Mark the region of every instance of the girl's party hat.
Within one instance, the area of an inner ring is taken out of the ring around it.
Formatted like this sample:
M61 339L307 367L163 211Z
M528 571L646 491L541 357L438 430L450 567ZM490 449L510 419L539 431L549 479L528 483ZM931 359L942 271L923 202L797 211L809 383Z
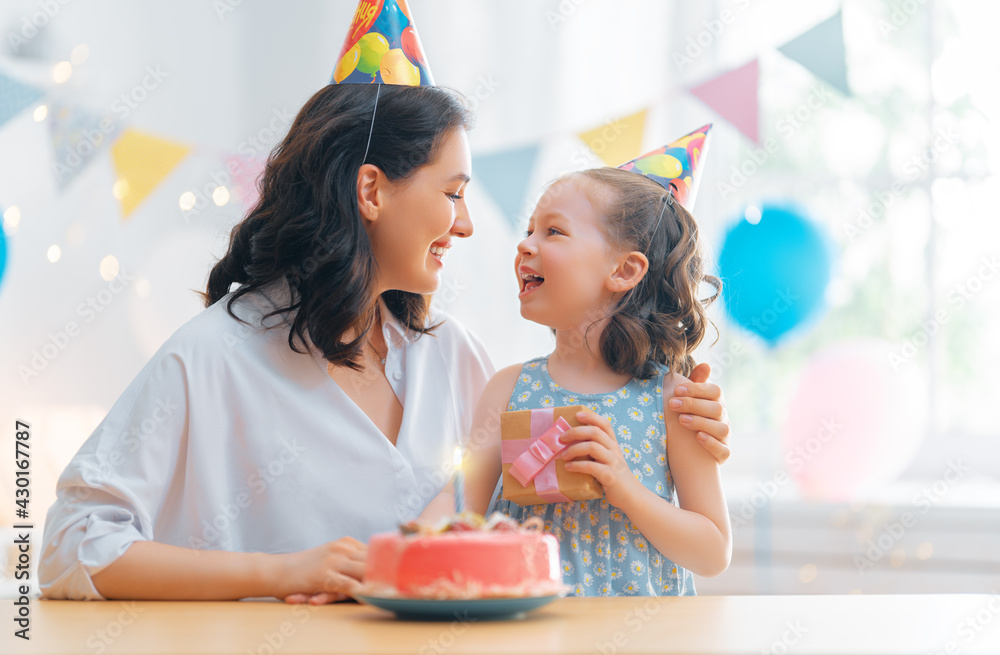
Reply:
M618 167L620 169L634 172L645 176L657 182L667 189L686 210L691 211L700 179L700 165L707 151L708 141L708 133L713 125L707 124L675 141L643 155Z
M433 85L433 80L406 0L360 0L330 82L332 84L390 84L416 86L423 85Z

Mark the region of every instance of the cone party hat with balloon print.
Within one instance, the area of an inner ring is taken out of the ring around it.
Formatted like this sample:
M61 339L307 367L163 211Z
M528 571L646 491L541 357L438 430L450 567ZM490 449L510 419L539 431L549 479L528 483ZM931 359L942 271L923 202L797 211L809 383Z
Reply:
M415 26L407 0L360 0L330 82L334 84L387 84L417 86L434 84Z
M708 133L713 125L707 124L681 138L619 166L619 169L638 173L655 181L667 189L686 210L692 210L700 178L700 165L707 151Z

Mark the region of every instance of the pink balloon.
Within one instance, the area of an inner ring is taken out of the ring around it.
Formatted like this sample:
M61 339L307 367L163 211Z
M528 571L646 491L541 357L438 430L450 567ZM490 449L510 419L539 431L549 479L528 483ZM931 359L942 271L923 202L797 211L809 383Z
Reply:
M894 367L887 357L892 348L889 343L868 339L841 343L819 352L805 368L790 407L784 431L784 465L807 499L839 502L862 499L893 481L913 459L926 432L926 391L921 383L918 362L912 361Z

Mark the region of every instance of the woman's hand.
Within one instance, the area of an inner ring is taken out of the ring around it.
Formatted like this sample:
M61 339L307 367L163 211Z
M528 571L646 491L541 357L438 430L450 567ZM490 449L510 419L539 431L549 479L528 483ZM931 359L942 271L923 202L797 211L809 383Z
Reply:
M673 389L675 397L669 400L667 404L670 410L681 414L679 420L683 426L696 432L698 442L722 464L729 458L731 453L728 443L731 428L720 386L707 382L711 369L707 363L702 363L693 369L688 377L693 382L679 385Z
M275 596L293 604L307 603L318 605L344 600L356 592L364 574L367 546L352 537L345 537L308 550L278 555L274 571Z
M565 443L570 444L558 457L567 460L565 467L568 472L586 473L595 477L604 487L606 499L611 504L622 510L630 494L639 483L625 461L611 425L607 419L589 410L576 413L576 418L584 425L572 428L558 437Z

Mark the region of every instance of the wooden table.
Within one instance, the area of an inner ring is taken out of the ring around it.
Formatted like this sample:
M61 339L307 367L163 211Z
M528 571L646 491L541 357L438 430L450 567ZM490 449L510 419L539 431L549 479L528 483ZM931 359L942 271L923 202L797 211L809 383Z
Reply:
M5 618L0 653L70 654L77 653L187 653L259 655L310 653L417 653L423 655L459 655L463 653L585 653L589 654L652 653L969 653L1000 652L1000 595L886 595L878 596L715 596L680 598L565 598L516 620L488 622L402 622L375 608L361 605L291 606L276 602L119 602L32 601L30 643L14 637L10 620Z

